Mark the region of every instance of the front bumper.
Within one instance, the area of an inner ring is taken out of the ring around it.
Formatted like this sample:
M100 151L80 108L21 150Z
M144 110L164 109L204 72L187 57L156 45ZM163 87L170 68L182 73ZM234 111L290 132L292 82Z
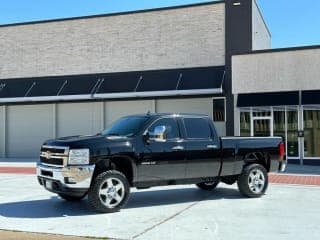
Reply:
M37 165L37 175L39 183L43 186L49 191L56 193L63 193L71 195L82 195L86 193L90 187L93 174L95 166L94 165L80 166L56 167L47 166L41 163Z

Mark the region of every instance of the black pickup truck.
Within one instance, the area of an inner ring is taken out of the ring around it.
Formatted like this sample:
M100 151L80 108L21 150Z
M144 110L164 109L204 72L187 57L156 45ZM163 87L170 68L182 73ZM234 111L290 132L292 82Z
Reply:
M233 184L237 182L240 193L248 197L261 197L265 192L268 185L268 172L284 170L286 165L284 145L281 137L256 138L252 137L218 137L213 121L207 115L191 114L145 114L123 117L106 130L96 135L90 136L72 136L47 141L42 145L40 159L37 169L37 176L40 184L50 191L56 193L62 198L69 201L79 200L88 195L89 204L98 212L112 212L117 211L125 205L128 200L131 186L140 189L163 185L194 184L202 190L213 190L220 181L227 184Z

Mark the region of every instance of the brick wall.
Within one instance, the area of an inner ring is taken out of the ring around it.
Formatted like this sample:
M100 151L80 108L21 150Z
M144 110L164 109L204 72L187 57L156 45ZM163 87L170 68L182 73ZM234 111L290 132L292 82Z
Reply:
M156 69L224 65L225 58L225 7L223 2L214 4L157 11L120 15L42 23L0 27L0 78L28 77L62 75L80 74L104 72L115 72Z

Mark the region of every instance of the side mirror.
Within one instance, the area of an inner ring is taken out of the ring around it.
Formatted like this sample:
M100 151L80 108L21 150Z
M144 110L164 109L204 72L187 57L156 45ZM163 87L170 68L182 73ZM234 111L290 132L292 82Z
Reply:
M151 136L151 139L157 141L165 141L166 137L165 136L166 129L167 130L165 126L156 126L154 130L154 132L148 134L152 135Z
M144 143L148 143L150 138L150 136L149 132L145 132L142 137Z

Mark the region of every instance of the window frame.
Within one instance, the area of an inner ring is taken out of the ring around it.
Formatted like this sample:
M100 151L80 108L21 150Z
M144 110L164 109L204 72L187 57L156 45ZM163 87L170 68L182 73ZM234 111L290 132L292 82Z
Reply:
M178 132L178 138L170 138L164 139L164 142L168 141L172 141L181 139L182 138L182 134L178 120L176 117L165 116L165 117L158 118L153 121L145 128L144 133L144 134L149 133L149 129L157 122L164 119L172 119L176 124Z
M210 140L214 140L214 135L213 130L212 128L208 117L194 116L185 116L181 118L181 123L183 126L184 134L184 138L187 140L200 140L204 141ZM185 122L183 121L186 119L202 119L206 122L208 127L209 127L210 132L210 136L207 138L192 138L188 137L188 133Z
M226 98L227 97L213 97L212 100L212 119L214 122L221 123L226 123L227 119L226 121L227 117L227 108L226 103L227 105ZM214 120L213 101L216 100L220 100L223 99L224 101L224 121L216 121Z

